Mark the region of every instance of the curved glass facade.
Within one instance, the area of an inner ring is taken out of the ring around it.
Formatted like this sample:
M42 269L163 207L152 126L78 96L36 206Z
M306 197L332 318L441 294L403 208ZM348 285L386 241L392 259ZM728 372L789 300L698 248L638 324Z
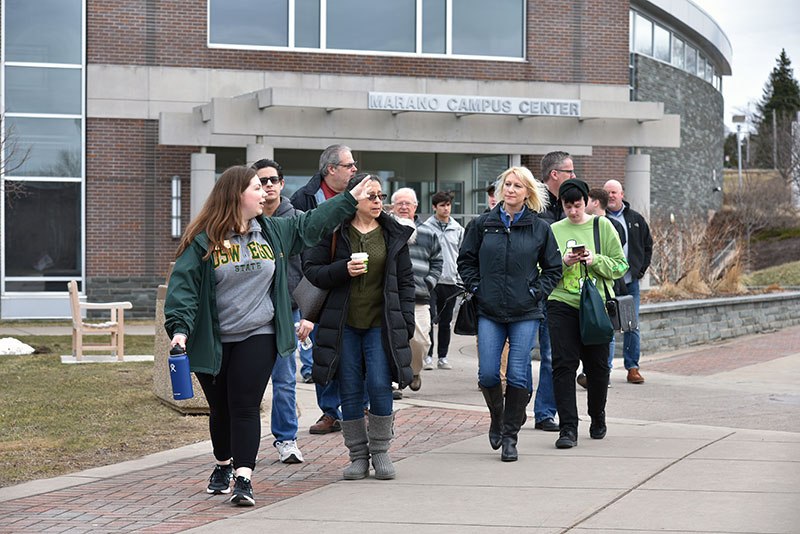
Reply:
M662 25L651 17L635 10L630 11L630 53L638 53L669 64L696 76L713 85L718 91L722 91L722 83L719 71L712 62L696 45L692 43L684 36Z

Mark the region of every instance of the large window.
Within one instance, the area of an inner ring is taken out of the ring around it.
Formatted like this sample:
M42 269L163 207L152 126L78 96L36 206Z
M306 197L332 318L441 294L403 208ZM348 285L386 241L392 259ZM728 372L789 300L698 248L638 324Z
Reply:
M654 43L653 56L661 61L670 62L670 32L664 28L656 24L654 27Z
M629 19L630 25L630 47L632 52L648 56L672 65L704 80L712 84L716 89L721 91L721 81L712 62L700 54L697 49L688 44L684 38L680 37L674 32L654 22L638 12L631 10Z
M525 51L526 0L398 0L386 1L364 0L208 0L208 43L209 47L323 51L402 55L439 55L476 58L523 59Z
M15 293L48 292L65 292L68 279L83 279L83 200L85 115L84 108L84 0L3 0L2 5L2 42L2 87L0 91L0 104L3 114L2 131L4 139L0 161L8 161L1 183L3 195L0 235L2 240L0 288L4 296Z

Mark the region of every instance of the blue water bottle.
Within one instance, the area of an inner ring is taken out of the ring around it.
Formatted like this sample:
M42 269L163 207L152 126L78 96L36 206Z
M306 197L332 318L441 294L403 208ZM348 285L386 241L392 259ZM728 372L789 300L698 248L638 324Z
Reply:
M180 400L188 399L193 397L193 388L190 371L189 360L185 350L176 344L170 351L170 356L168 360L173 392L173 399Z

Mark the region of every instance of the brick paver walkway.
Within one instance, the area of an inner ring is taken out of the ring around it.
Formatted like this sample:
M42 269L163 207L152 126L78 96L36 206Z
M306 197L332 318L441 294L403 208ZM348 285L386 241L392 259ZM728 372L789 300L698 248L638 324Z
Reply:
M174 533L254 509L229 505L226 496L206 495L205 486L213 465L213 458L209 453L152 469L138 471L57 491L0 503L0 533L41 532L66 533L99 532L116 533L121 532ZM303 464L287 465L279 462L271 438L263 439L259 455L260 461L253 475L253 485L258 507L262 507L341 480L341 471L349 461L340 432L314 437L305 431L299 438L305 460ZM392 459L398 460L481 434L488 430L488 414L454 410L415 407L398 411L395 423L396 438L391 447Z
M717 346L705 345L700 349L687 351L672 357L648 363L647 370L687 376L694 375L708 375L736 369L753 364L760 363L794 354L800 353L800 325L769 334L770 338L769 345L765 345L762 336L757 335L720 342Z

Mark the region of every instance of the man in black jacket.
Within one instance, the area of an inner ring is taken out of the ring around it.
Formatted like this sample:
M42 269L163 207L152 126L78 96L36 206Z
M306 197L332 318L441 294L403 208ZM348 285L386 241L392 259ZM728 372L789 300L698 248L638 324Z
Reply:
M576 177L573 161L567 152L559 151L555 151L547 154L542 158L541 164L542 180L548 189L548 208L538 216L543 219L551 225L559 220L564 219L564 214L561 204L558 200L558 191L561 184L568 179Z
M559 427L555 420L555 416L557 411L552 380L552 357L549 333L546 317L546 304L542 304L544 319L540 322L538 336L540 359L539 377L534 402L534 427L539 430L550 431L558 431ZM538 217L551 225L565 216L557 195L560 185L565 181L576 176L574 170L574 165L569 153L561 151L554 151L543 156L541 163L542 180L548 189L548 206Z
M630 268L623 278L628 294L634 296L635 312L638 320L640 298L639 293L639 281L644 275L650 264L653 247L653 242L648 225L642 215L631 209L629 204L623 200L624 196L624 191L621 184L616 180L610 180L605 183L604 188L609 194L608 209L608 216L622 224L626 234L626 241L622 247ZM627 381L631 383L643 383L644 379L639 372L640 344L640 334L638 329L624 334L624 345L623 352L625 368L628 370Z
M349 181L357 172L356 161L353 159L351 149L347 146L336 144L326 148L320 157L319 164L319 172L313 176L305 186L295 191L290 200L293 206L297 209L305 212L315 208L320 204L345 190ZM324 434L340 430L341 413L339 409L340 401L337 381L334 380L324 386L316 384L317 403L323 413L319 419L310 429L311 434Z

